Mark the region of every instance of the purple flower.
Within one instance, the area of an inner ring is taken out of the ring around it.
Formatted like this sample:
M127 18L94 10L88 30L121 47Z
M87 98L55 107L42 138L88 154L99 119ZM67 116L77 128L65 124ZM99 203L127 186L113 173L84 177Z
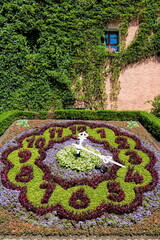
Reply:
M143 147L151 151L153 151L158 161L157 162L154 167L159 175L159 181L157 185L154 190L144 193L144 197L143 206L137 208L133 213L120 215L104 213L101 217L90 220L74 222L74 226L78 228L86 229L90 227L97 226L106 226L110 225L119 227L131 225L135 223L141 222L144 218L151 215L153 210L160 207L160 169L160 154L154 147L144 140L136 136L141 142ZM35 213L27 212L25 208L20 204L18 199L19 195L19 191L13 190L8 189L3 186L0 179L0 206L7 209L11 210L15 215L19 217L23 220L30 222L31 224L44 226L45 227L56 227L60 229L66 228L70 227L67 220L61 219L57 216L56 210L47 215L46 213L44 216L37 216ZM82 179L86 176L91 179L94 177L99 176L100 173L99 170L94 169L86 172L78 172L62 168L58 163L56 159L56 153L65 146L72 145L70 144L75 143L75 139L71 139L62 143L56 143L52 148L47 151L47 155L44 161L51 169L53 176L57 176L61 177L66 180L77 179L77 180ZM101 154L108 155L112 156L111 152L104 149L102 144L98 144L94 143L87 139L84 144L94 147L99 150ZM0 149L0 158L3 151L8 148L12 146L17 146L17 139L25 133L21 133L11 140ZM57 123L63 123L70 122L70 120L63 121L57 121ZM1 172L4 166L0 161L0 170ZM33 133L35 129L30 129L32 130L26 131L29 133ZM129 131L123 129L121 130L125 132L131 134ZM88 121L91 123L98 123L93 121ZM49 123L47 126L51 125ZM136 134L132 134L134 136Z

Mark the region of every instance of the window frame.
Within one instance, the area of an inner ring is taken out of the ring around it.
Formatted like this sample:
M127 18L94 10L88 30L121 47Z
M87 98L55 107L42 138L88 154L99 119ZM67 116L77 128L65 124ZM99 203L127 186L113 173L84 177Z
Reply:
M105 36L104 41L107 51L113 53L119 53L120 51L120 29L115 27L116 28L107 28L105 31ZM117 35L117 39L118 43L116 44L111 43L109 42L107 45L106 37L107 33L109 35L108 38L110 40L110 35L115 33ZM112 49L111 46L115 46L119 49L117 51L111 50Z

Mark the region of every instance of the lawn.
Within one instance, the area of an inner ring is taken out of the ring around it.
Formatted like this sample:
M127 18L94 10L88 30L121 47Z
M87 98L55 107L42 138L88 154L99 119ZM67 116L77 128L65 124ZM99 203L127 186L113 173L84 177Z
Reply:
M60 234L64 235L77 234L83 234L87 235L94 234L100 235L107 234L123 235L136 234L143 234L158 235L160 227L160 184L159 180L160 168L160 155L157 143L139 122L131 121L114 121L54 120L19 120L14 122L0 139L1 149L1 157L0 168L1 172L0 209L0 234L41 234L45 235L52 234ZM82 149L78 155L77 150L74 144L79 144L78 135L84 131L88 134L87 138L83 141L83 147L91 152ZM104 163L102 159L94 155L93 152L101 156L110 157L114 162ZM122 166L115 164L120 163Z

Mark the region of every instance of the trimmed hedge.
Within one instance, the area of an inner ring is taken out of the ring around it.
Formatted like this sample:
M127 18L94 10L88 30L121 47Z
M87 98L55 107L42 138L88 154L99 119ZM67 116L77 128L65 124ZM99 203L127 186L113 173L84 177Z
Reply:
M49 113L44 111L38 113L26 111L11 111L4 113L0 115L0 135L2 135L7 128L16 120L21 119L33 119L38 117L40 119L46 119L50 118L59 119L69 119L73 120L76 119L89 120L120 121L139 121L152 135L154 137L159 141L160 141L160 119L153 115L149 113L142 111L121 111L103 110L99 110L95 111L91 110L80 110L70 109L68 110L57 110L56 109L54 113Z
M154 137L159 141L160 141L160 119L154 115L152 114L150 114L146 112L141 112L139 116L139 121L152 135Z
M17 111L12 111L6 112L0 115L0 135L2 135L7 128L15 121L19 119L34 119L35 117L35 113L33 112L25 111L21 111L15 110Z
M104 110L95 110L97 111L89 110L77 110L73 109L75 110L56 110L55 113L55 117L58 118L69 119L73 119L92 120L99 120L112 121L110 120L118 121L122 121L124 120L129 121L131 120L138 121L137 119L140 113L139 111L122 111Z

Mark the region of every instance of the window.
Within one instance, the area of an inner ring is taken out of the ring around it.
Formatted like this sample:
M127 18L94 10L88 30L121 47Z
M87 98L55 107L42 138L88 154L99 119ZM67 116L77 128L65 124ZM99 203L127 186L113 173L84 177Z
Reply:
M119 52L119 31L107 31L105 34L105 41L106 47L109 52Z

